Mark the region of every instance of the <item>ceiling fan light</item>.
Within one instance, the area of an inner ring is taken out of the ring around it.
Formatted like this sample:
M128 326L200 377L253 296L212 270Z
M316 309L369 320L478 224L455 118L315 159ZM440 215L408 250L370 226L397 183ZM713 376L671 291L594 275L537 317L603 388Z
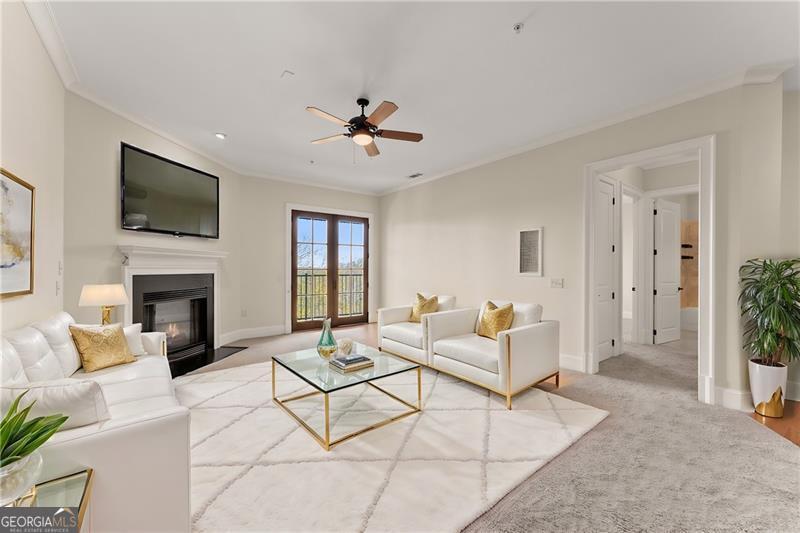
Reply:
M365 146L371 144L373 141L373 137L372 133L367 130L364 129L355 131L352 135L352 141L361 146Z

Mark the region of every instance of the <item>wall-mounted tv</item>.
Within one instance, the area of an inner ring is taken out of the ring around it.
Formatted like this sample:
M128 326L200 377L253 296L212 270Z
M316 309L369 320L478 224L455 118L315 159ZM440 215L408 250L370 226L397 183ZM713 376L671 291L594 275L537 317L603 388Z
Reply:
M215 176L122 142L121 147L121 174L122 228L128 230L169 234L177 236L192 236L219 239L219 178Z

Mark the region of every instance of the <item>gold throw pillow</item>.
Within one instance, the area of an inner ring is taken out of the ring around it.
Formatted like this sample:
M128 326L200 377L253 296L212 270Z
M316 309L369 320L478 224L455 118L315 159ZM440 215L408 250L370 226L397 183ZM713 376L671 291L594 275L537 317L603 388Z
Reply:
M497 341L497 334L502 331L509 329L513 321L514 316L513 305L510 303L498 308L493 302L489 301L485 308L478 327L478 335L492 339Z
M85 372L91 372L104 368L136 361L135 357L131 354L121 324L113 324L108 326L88 327L77 327L70 324L69 329L78 352Z
M422 294L418 293L416 295L416 300L412 308L410 321L419 323L421 320L421 315L426 314L433 313L438 310L438 296L434 295L429 298L425 298Z

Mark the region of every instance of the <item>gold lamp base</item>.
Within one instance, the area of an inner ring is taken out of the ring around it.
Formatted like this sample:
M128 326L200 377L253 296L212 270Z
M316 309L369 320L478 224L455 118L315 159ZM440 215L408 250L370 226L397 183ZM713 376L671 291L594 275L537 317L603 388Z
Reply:
M111 314L115 306L102 306L102 317L101 321L102 325L106 325L111 323Z

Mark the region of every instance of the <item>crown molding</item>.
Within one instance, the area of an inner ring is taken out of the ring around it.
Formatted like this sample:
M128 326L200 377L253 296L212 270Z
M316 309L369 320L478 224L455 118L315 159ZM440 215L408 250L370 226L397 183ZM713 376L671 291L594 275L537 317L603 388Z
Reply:
M24 5L33 24L64 86L69 89L80 81L75 67L64 43L63 37L57 24L50 2L45 0L37 1L25 0Z

